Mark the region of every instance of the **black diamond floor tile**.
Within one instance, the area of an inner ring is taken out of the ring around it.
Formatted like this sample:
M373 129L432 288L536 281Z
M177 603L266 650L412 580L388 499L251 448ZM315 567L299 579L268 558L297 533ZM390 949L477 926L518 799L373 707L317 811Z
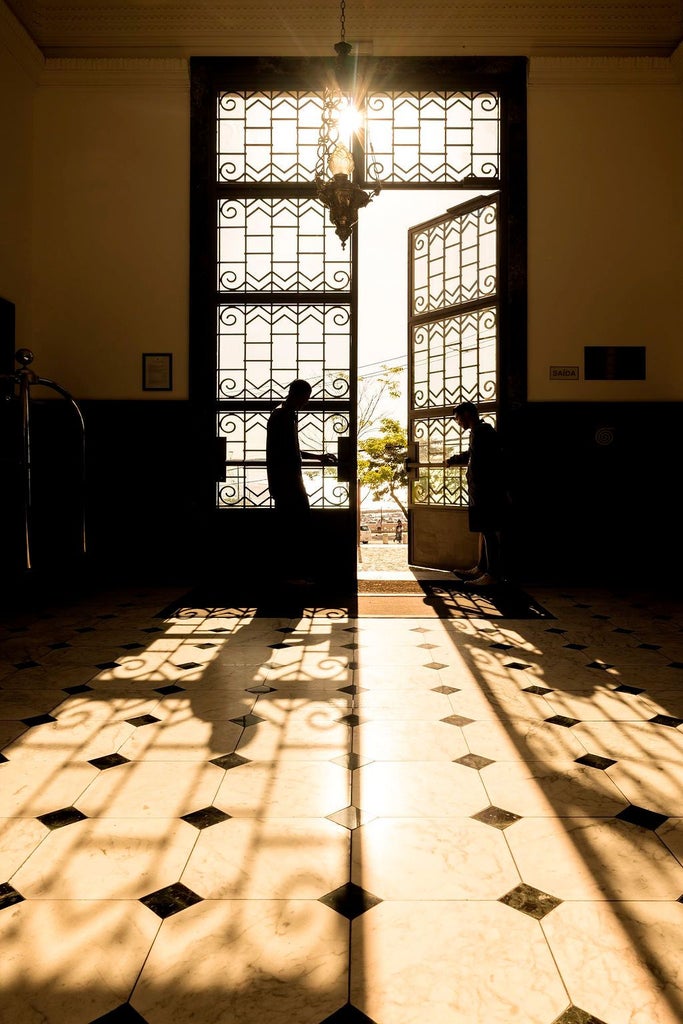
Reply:
M498 828L502 830L520 820L521 816L493 805L490 806L475 814L471 815L473 819L478 820L485 824Z
M483 756L472 753L469 753L455 760L454 763L457 763L473 769L479 770L487 766L487 765L495 763L493 760Z
M683 662L682 662L675 661L668 664L667 667L677 669L683 669Z
M368 757L351 752L332 759L331 763L337 764L352 771L366 764L371 763L372 759Z
M375 1024L377 1023L351 1004L348 1003L323 1020L320 1024Z
M141 902L161 918L164 919L202 901L203 899L182 883L178 882L163 888L140 898Z
M514 661L505 664L504 667L509 669L522 670L529 669L531 666L527 663Z
M614 668L614 664L607 663L597 660L587 664L586 667L590 669L593 669L602 671L606 671L612 668Z
M69 642L57 642L48 645L49 649L54 650L66 649L72 646Z
M544 687L536 684L531 685L523 688L523 692L527 692L532 693L539 695L544 695L553 692L551 688Z
M563 901L534 887L525 883L521 883L499 899L499 901L540 921Z
M122 765L123 764L130 763L129 759L117 753L113 753L108 755L102 756L89 760L89 763L100 770L105 770Z
M182 692L186 692L185 688L179 686L174 684L170 684L162 687L155 688L155 691L163 695L170 695L176 693Z
M116 668L122 667L117 661L107 661L100 663L96 663L95 667L101 670Z
M673 728L677 728L683 724L683 719L662 714L659 714L648 720L652 723L661 725Z
M350 881L335 890L319 898L319 901L348 919L352 920L366 912L383 901Z
M14 667L19 670L26 670L35 667L40 667L40 663L36 661L32 660L28 660L15 664Z
M139 727L156 723L161 720L151 714L146 714L126 721L126 723L138 728Z
M256 715L250 713L245 715L230 719L231 722L246 728L250 726L256 725L265 721L265 719Z
M265 684L258 684L254 686L246 688L246 692L257 694L264 694L274 692L276 692L276 688L269 686Z
M543 720L546 721L545 722L567 728L571 728L575 725L580 724L580 720L575 719L567 716L559 715L555 715Z
M86 684L81 684L63 688L63 692L67 693L71 695L88 692L93 690L93 688Z
M211 759L210 763L212 763L225 770L229 770L245 764L249 763L249 759L243 757L233 752Z
M637 695L645 692L644 689L624 684L620 684L614 688L614 692L625 693L633 695Z
M576 763L601 770L605 770L612 765L617 763L616 760L589 753L575 759Z
M449 695L456 692L460 692L459 688L454 687L446 685L442 685L437 687L433 687L432 690L434 692Z
M445 723L463 728L466 725L471 723L476 720L463 716L454 714L439 720Z
M652 651L656 651L661 650L661 645L646 643L642 643L638 645L638 649L648 650Z
M55 717L49 714L41 714L39 715L31 716L20 721L28 727L33 727L58 721Z
M87 816L73 806L63 808L37 816L37 820L41 821L45 826L52 830L67 826L80 820L84 820Z
M338 688L338 692L345 693L349 695L355 695L364 692L366 692L367 688L355 684L351 684L346 686Z
M348 725L350 727L356 727L361 724L361 719L359 715L355 713L349 713L339 718L337 722Z
M644 828L653 831L657 829L663 823L668 820L668 816L634 805L630 805L615 816L616 818Z
M567 649L581 651L587 649L587 645L585 645L574 643L568 643L563 646Z
M184 670L190 670L195 668L199 668L202 666L198 663L194 662L186 662L175 666L178 668Z
M0 883L0 910L7 908L21 902L25 899L11 884L6 882L4 883Z
M231 815L213 806L208 806L182 816L183 820L201 830L203 829L230 819Z
M504 651L513 649L514 645L502 642L498 642L491 645L491 649Z
M604 1024L604 1021L587 1012L575 1006L571 1005L551 1024Z
M444 668L448 667L447 664L439 662L433 661L435 662L425 663L424 667L435 671Z
M126 1003L89 1023L92 1024L148 1024L147 1020L138 1013L130 1004Z
M358 807L350 805L326 816L328 819L352 831L371 820L371 816Z
M121 648L127 650L140 650L144 648L144 645L137 642L128 642L120 645Z

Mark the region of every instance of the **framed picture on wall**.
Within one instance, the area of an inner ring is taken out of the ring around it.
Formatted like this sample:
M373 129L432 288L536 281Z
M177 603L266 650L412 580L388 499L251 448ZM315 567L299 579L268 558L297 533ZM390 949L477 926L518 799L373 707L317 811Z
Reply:
M172 391L172 368L173 358L172 353L142 353L142 389L146 391Z

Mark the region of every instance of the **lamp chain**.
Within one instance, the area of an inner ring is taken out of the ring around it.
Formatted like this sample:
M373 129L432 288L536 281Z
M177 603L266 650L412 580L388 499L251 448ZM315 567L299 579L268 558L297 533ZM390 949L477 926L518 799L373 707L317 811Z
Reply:
M346 0L341 0L340 5L340 15L341 33L340 40L345 43L345 16Z

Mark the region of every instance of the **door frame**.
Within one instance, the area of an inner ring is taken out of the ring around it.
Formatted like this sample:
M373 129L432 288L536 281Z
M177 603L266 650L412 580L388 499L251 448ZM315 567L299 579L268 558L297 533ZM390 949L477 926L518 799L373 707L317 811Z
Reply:
M190 60L191 109L189 382L193 430L197 452L197 507L203 527L197 567L211 574L227 570L238 576L253 572L253 554L272 520L270 509L216 509L216 471L222 455L216 442L215 414L216 325L215 318L216 227L215 222L216 196L215 96L223 90L322 90L334 66L334 58L310 57L197 57ZM355 58L356 79L363 88L381 91L494 91L501 97L501 176L498 180L466 179L461 182L385 183L383 189L446 191L486 188L500 191L500 242L503 273L500 298L500 426L505 430L508 419L526 402L526 341L527 311L526 288L527 223L526 88L528 59L524 57L360 57ZM353 480L350 484L351 515L333 509L320 511L329 530L325 550L330 551L330 571L342 574L347 584L355 586L357 540L355 421L351 434ZM357 284L355 272L358 238L354 231L348 244L352 247L351 316L352 330L351 402L354 421L357 398Z

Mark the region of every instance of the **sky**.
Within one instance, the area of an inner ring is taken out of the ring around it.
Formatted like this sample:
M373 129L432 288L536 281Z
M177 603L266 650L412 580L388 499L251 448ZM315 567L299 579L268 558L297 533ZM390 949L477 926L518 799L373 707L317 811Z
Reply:
M409 228L438 216L454 206L466 201L480 193L449 190L422 191L383 191L359 213L358 232L358 276L359 288L358 353L359 375L368 379L374 373L381 372L382 364L405 366L407 353L407 237ZM401 398L395 401L385 400L380 414L395 418L405 423L407 419L407 401L404 375Z

